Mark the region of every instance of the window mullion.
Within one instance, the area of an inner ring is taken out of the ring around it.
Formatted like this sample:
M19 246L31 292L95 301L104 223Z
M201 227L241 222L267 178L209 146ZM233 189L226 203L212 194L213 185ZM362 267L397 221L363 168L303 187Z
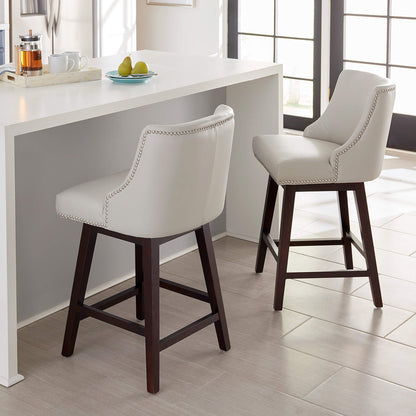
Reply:
M386 77L388 78L390 77L390 73L391 53L391 23L392 1L388 0L387 7L387 25L386 56Z
M276 47L277 41L276 43L277 31L277 1L279 0L274 0L274 30L273 49L273 62L277 63L277 52Z

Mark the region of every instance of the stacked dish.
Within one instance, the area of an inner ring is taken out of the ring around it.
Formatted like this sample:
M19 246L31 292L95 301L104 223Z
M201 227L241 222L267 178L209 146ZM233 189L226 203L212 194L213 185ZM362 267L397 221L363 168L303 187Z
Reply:
M115 71L110 71L105 74L105 76L114 82L123 83L142 83L146 82L154 76L157 75L155 72L151 71L147 72L149 73L137 74L132 74L127 76L123 76L119 75L118 70L113 70Z

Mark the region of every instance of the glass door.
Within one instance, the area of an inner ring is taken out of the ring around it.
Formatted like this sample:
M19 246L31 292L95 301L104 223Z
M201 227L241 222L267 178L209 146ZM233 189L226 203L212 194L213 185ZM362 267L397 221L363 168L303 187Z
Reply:
M416 37L416 0L341 0L332 2L331 19L331 92L335 85L337 77L343 68L356 69L372 72L392 79L397 84L396 100L388 146L394 148L416 151L416 107L415 103L416 89L416 49L413 45L413 41Z

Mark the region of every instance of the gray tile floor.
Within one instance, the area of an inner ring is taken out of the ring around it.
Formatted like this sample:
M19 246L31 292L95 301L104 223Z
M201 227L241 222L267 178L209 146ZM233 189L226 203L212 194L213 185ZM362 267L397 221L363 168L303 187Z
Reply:
M93 320L83 320L74 356L64 359L60 354L66 311L59 312L19 330L19 349L20 369L27 379L10 389L0 388L0 416L145 415L149 416L268 415L340 415L415 416L416 410L416 157L388 153L381 178L366 185L385 307L379 310L373 308L367 278L288 281L283 312L274 312L272 308L275 262L268 256L264 274L256 276L253 270L257 244L227 237L215 242L215 248L233 349L226 353L218 350L214 331L211 326L161 353L161 391L156 397L145 393L144 343L142 338ZM338 235L336 196L329 194L311 195L301 194L297 201L293 235L297 237ZM161 290L162 336L207 313L207 305ZM334 247L293 248L289 265L292 270L326 270L340 267L343 261L341 249ZM203 289L202 274L197 251L162 265L162 276ZM133 319L134 308L133 299L111 309ZM117 287L95 296L96 300L116 291ZM357 267L365 266L357 254L355 261ZM353 229L357 228L356 217L352 215ZM118 286L127 287L131 281Z

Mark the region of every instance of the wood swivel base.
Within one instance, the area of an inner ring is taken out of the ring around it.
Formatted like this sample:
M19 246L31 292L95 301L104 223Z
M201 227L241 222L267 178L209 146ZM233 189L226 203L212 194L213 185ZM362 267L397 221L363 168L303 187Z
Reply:
M269 177L255 269L256 273L262 273L264 265L267 247L277 261L276 282L274 300L274 310L282 310L285 284L286 279L325 278L337 278L368 276L371 288L374 305L378 307L383 307L373 242L364 183L349 183L302 185L283 185L284 191L279 240L273 240L270 234L278 187L275 181ZM294 240L290 239L296 192L316 192L319 191L337 191L341 221L341 227L342 235L340 239L320 239L310 240L298 239ZM343 245L345 270L304 272L287 272L289 250L290 246L318 246L321 245ZM349 219L347 191L354 191L357 211L359 219L362 243L351 231ZM366 260L367 270L353 270L352 245L353 245Z
M159 245L178 237L183 234L155 239L135 237L117 233L101 228L84 224L82 232L63 345L62 354L67 357L73 354L80 321L88 317L92 317L135 333L145 337L146 351L147 388L150 393L157 393L159 389L159 356L161 351L214 322L220 349L226 351L230 349L230 343L210 230L207 224L195 230L202 266L207 288L207 292L199 290L161 278L159 274ZM135 247L136 279L135 286L94 304L89 306L84 303L87 286L96 239L98 233L103 234L134 243ZM211 307L211 313L160 340L159 325L159 286L166 289L209 303ZM116 316L104 310L133 296L136 296L136 316L138 320L145 320L145 325Z

